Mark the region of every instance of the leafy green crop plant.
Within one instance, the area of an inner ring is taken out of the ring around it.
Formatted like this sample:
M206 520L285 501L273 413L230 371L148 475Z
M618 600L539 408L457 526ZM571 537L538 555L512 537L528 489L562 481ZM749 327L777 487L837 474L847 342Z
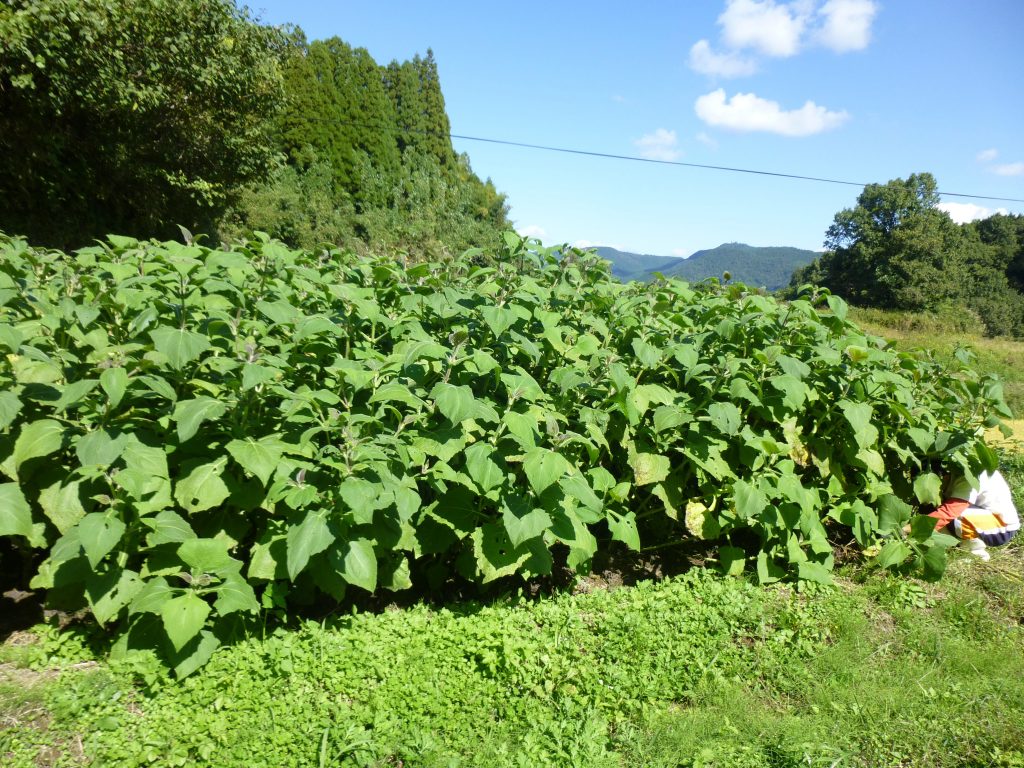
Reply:
M831 312L818 313L811 293L785 305L736 285L622 284L590 253L542 248L511 234L488 266L471 259L411 266L332 251L293 251L265 237L226 250L119 238L72 253L38 250L18 238L0 237L0 509L0 531L40 563L33 581L56 607L90 608L97 622L118 632L117 648L156 647L181 676L190 673L254 614L363 590L400 590L457 576L476 581L551 573L555 555L586 571L601 541L611 538L635 550L690 535L718 541L720 564L728 572L752 571L762 583L787 577L827 582L836 538L852 537L882 565L941 573L950 538L933 534L928 518L914 518L909 538L899 531L920 505L939 502L940 470L956 466L971 475L997 461L977 435L1007 415L998 381L887 348L846 320L844 302L822 293Z

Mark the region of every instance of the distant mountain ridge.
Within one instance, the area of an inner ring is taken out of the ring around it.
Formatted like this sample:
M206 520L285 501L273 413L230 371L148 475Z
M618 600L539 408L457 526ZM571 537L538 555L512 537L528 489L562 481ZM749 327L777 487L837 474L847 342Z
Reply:
M678 262L684 261L680 257L648 255L625 252L611 247L602 246L593 248L599 256L611 262L611 270L613 275L623 281L651 279L646 275L675 267Z
M635 254L608 247L597 247L593 249L600 256L610 261L613 275L624 281L634 280L645 281L652 279L656 273L693 282L712 277L721 279L724 272L729 272L733 281L774 291L787 286L794 270L809 263L820 254L815 251L790 247L759 247L738 243L725 243L715 248L697 251L688 258Z

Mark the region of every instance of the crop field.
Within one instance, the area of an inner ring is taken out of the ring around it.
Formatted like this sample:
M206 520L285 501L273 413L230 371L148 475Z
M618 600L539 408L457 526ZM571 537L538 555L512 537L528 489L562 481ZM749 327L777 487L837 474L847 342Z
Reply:
M1011 548L973 569L920 512L939 501L942 471L976 473L1001 465L1020 492L1021 455L982 434L1011 433L1002 382L960 351L937 355L894 349L848 320L846 304L823 291L783 304L737 285L619 284L598 259L573 251L558 255L510 235L503 250L451 262L413 265L331 251L293 251L265 237L227 250L118 238L68 255L0 237L0 554L5 574L25 573L21 588L47 592L48 626L9 636L0 657L0 754L16 765L1019 765L1024 759L1018 550ZM968 716L984 706L967 741L933 719ZM609 558L664 574L660 581L626 579ZM993 660L979 670L974 652Z

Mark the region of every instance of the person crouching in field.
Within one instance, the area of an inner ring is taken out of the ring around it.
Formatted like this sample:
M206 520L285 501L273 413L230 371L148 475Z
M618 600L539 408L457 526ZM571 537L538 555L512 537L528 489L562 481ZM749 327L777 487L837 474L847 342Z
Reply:
M978 478L978 487L974 489L964 476L948 482L943 504L929 514L937 520L936 529L943 529L962 540L961 546L985 562L991 559L986 547L1006 544L1020 529L1020 520L1012 499L1011 490L1003 477L998 471L981 473Z

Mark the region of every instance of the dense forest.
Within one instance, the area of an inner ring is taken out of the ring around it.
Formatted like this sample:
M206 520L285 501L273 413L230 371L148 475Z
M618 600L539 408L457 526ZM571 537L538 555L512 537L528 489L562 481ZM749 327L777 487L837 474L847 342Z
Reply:
M230 239L258 229L295 246L310 247L324 241L354 249L432 256L495 243L508 222L504 196L472 172L468 158L453 151L437 65L432 53L382 67L367 52L336 38L308 42L301 30L263 26L229 0L15 0L0 5L0 148L7 166L0 178L0 230L27 236L33 243L76 248L109 233L146 237L180 236L177 226L218 239Z
M916 311L953 310L961 316L979 321L989 335L1024 336L1024 216L999 214L958 226L941 208L937 182L931 174L922 173L880 184L866 185L855 206L838 212L826 234L824 255L794 273L791 283L791 294L807 282L825 286L857 306Z

